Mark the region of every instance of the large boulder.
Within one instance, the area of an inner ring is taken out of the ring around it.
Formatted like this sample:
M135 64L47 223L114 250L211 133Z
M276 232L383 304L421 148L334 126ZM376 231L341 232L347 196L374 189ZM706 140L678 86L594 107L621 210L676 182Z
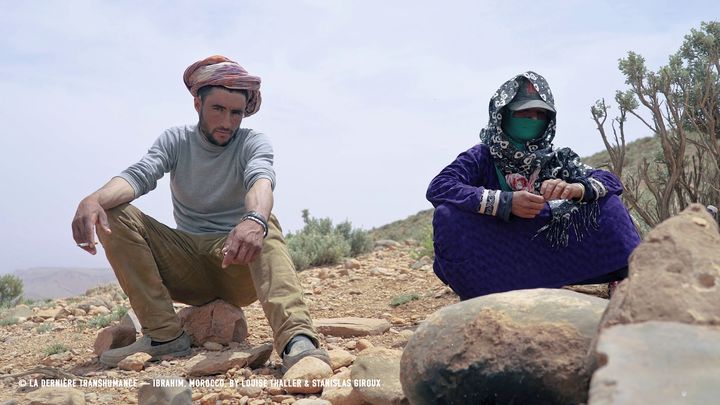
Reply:
M185 307L178 312L181 323L191 338L194 345L200 346L209 341L226 345L232 342L243 342L246 338L248 334L248 328L246 318L242 309L221 300L215 300L205 305L194 307Z
M606 300L566 290L536 289L493 294L458 303L444 308L431 315L417 330L406 347L402 356L400 377L404 393L411 404L462 403L580 403L586 401L590 374L584 367L584 360L602 314L607 304Z
M646 235L645 239L635 250L630 259L628 279L622 282L616 291L601 321L601 329L618 324L636 323L653 320L668 321L702 325L720 325L720 312L718 308L720 297L720 237L717 224L704 207L698 204L693 204L681 213L659 224Z
M588 405L655 404L679 403L686 404L704 404L717 403L720 393L720 332L716 327L690 325L673 322L651 321L637 324L619 325L606 329L599 338L597 350L600 355L600 367L592 377Z

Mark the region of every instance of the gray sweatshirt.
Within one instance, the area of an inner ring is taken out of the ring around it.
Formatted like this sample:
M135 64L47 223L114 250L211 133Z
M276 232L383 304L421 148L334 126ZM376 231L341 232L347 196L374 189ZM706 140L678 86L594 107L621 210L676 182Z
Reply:
M275 175L273 167L273 149L267 136L247 128L240 128L233 139L225 146L218 146L210 143L195 125L170 128L161 135L141 160L118 175L130 183L137 198L154 189L159 179L167 172L172 173L170 182L175 221L179 230L196 234L213 233L227 233L238 224L241 217L245 212L244 200L247 192L259 178L268 178L275 187Z

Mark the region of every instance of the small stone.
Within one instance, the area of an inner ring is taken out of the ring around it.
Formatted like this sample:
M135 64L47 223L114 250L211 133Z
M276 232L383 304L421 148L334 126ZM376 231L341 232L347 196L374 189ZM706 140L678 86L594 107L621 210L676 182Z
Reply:
M344 268L347 269L359 269L361 268L361 264L359 260L355 259L347 259L344 264Z
M152 357L151 355L143 352L139 352L131 355L125 358L118 363L118 368L122 370L140 372L144 367L146 362L150 360Z
M285 389L283 387L275 386L272 386L268 387L266 391L267 391L268 395L274 396L276 395L280 395L285 393Z
M331 366L333 370L337 370L337 369L351 365L354 361L356 357L350 353L344 350L340 349L333 350L329 350L328 352L331 362Z
M56 388L44 387L27 394L26 399L28 404L37 405L42 405L46 404L50 405L54 404L73 405L85 405L85 397L82 391L72 388L64 388L60 387Z
M353 340L351 340L345 343L345 348L349 350L355 350L357 346L357 341Z
M333 374L331 367L321 360L310 356L303 358L290 368L283 376L283 380L299 380L303 382L298 386L289 386L285 387L286 391L291 394L309 394L322 392L323 387L318 383L313 384L313 380L322 380L331 377Z
M222 351L223 349L223 345L219 343L208 341L203 344L203 347L208 350L213 351Z
M352 317L344 318L333 318L317 319L314 323L317 331L325 335L329 335L343 337L373 335L380 335L387 331L391 326L389 322L383 319L364 318Z
M375 346L369 340L365 339L358 339L356 347L358 351L362 351L368 348L371 348Z
M154 379L163 382L165 386L155 386L149 383L144 383L139 386L138 395L138 405L181 405L189 404L193 401L199 400L203 394L198 392L192 393L189 385L185 379L175 376L161 376Z
M216 403L219 399L219 394L217 393L209 393L211 394L207 394L201 398L200 403L202 405L216 405Z
M250 398L255 398L261 395L263 391L261 387L249 385L242 385L237 388L237 393L242 396L246 396Z

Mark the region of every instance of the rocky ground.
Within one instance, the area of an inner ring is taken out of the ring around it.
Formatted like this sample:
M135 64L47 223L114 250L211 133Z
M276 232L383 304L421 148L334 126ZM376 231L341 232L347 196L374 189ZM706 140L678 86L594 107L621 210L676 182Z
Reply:
M0 401L13 400L24 404L38 387L30 386L41 378L52 377L37 372L17 377L7 377L42 367L55 373L56 378L79 378L92 381L104 378L142 382L161 377L175 376L186 377L188 357L147 364L139 371L108 369L101 365L92 350L97 334L110 321L111 326L131 305L118 286L108 286L90 291L85 295L28 306L29 313L0 314L0 368ZM416 258L415 247L410 244L383 243L371 253L335 266L308 269L299 274L313 318L361 317L386 320L392 326L383 334L359 338L322 335L322 345L329 349L343 350L354 356L369 346L402 349L415 328L430 314L442 307L458 302L458 297L433 275L429 258ZM192 392L193 404L290 404L305 398L320 398L321 393L305 394L290 394L283 388L242 389L225 387L193 387ZM132 404L138 402L138 388L89 388L76 386L88 404ZM243 346L248 348L271 342L272 334L259 305L256 303L244 309L248 324L249 336ZM274 352L267 363L257 369L233 368L211 379L282 379L280 358ZM193 348L193 355L209 351L205 347ZM339 366L334 373L348 372L346 366Z

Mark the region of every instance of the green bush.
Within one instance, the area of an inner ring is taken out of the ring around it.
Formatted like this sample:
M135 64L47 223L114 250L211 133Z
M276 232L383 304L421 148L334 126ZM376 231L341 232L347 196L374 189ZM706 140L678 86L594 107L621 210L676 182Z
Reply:
M21 298L23 291L23 285L22 281L19 277L9 274L0 276L0 306L12 306Z
M373 243L372 239L368 232L360 229L353 229L350 221L345 221L333 227L331 219L327 218L322 219L311 217L308 210L303 210L303 219L306 225L296 233L289 233L286 237L288 248L294 264L297 270L302 270L311 266L329 265L338 263L343 257L354 256L368 252L372 249Z
M18 323L19 322L18 318L14 317L9 317L11 318L8 318L0 320L0 326L5 326L14 325Z

